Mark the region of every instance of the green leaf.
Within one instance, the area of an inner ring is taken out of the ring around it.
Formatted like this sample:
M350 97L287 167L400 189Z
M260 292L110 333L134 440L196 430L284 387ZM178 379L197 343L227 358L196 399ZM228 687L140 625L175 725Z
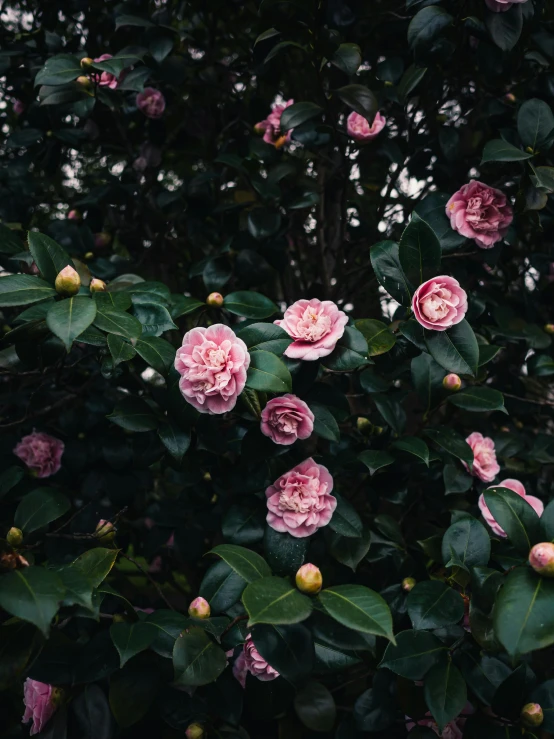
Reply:
M271 571L265 560L258 554L243 547L229 544L222 544L213 548L210 552L219 556L240 576L249 584L260 578L266 578L271 575Z
M279 211L263 207L255 207L248 214L247 222L249 231L255 239L260 240L269 238L278 232L281 226L282 218Z
M361 332L368 344L368 356L375 356L383 354L389 351L396 344L396 336L390 331L390 327L380 321L369 319L363 319L355 322L356 329Z
M329 530L325 531L329 544L329 550L331 554L337 561L355 571L362 560L367 554L369 550L371 539L371 533L368 528L364 528L360 536L355 538L342 536Z
M431 668L425 679L424 688L424 694L427 705L441 732L442 732L446 725L461 713L467 701L467 690L465 681L456 666L452 662L450 658Z
M424 429L423 433L431 439L438 447L461 460L467 463L471 466L473 464L474 456L472 448L467 443L464 439L451 429L446 427L441 427L437 429Z
M28 241L29 249L38 268L43 278L53 285L59 272L69 265L73 266L70 258L66 251L50 237L33 231L29 231L28 236Z
M461 567L467 571L471 568L479 566L486 566L490 560L491 544L490 539L486 529L480 521L468 516L455 521L447 530L442 540L442 558L446 567L456 566Z
M429 449L423 440L416 437L407 436L392 443L392 447L413 455L420 459L429 467Z
M348 584L337 586L323 590L318 597L321 604L329 615L337 621L347 627L367 634L374 634L378 636L383 636L394 642L392 618L388 605L379 594L362 585Z
M133 309L135 316L140 322L142 326L142 331L141 336L146 337L158 337L166 331L177 329L167 308L160 304L155 302L142 302L133 304Z
M145 401L140 398L134 397L127 397L117 403L112 413L106 417L113 423L126 430L138 432L143 432L152 430L158 428L158 420L150 407Z
M502 139L488 141L483 150L481 164L489 162L510 162L526 160L532 158L533 155L523 151Z
M353 506L343 497L336 494L337 505L329 524L330 529L342 536L356 538L361 536L363 527L361 519Z
M274 576L257 579L248 585L242 595L242 602L249 616L248 626L261 623L270 624L294 624L304 620L310 616L312 609L312 600L301 593L284 579Z
M239 323L239 330L236 332L238 337L244 341L249 351L260 350L271 352L278 355L283 353L292 341L291 337L281 327L271 323L254 323L241 329Z
M271 570L276 574L295 574L301 565L304 563L309 544L309 537L298 538L293 536L286 532L278 532L266 524L264 535L264 552Z
M0 253L10 255L19 254L23 249L21 240L18 233L2 223L0 223Z
M96 303L91 299L87 297L73 297L54 303L46 315L46 324L53 334L62 340L68 352L74 340L93 323L97 313Z
M514 569L508 576L498 595L493 613L495 635L505 648L510 656L514 657L547 647L554 643L554 610L552 606L554 599L554 580L542 577L535 573L528 567Z
M418 630L427 629L436 629L459 622L464 617L464 602L461 595L443 582L430 580L417 583L407 597L407 610L414 629Z
M57 574L42 567L31 566L9 572L2 577L2 586L0 590L0 607L13 616L33 624L48 638L51 622L59 607L64 596L64 587Z
M385 668L409 680L422 680L426 674L438 661L447 648L434 634L424 631L407 630L396 635L396 645L388 644L381 663L378 667Z
M424 352L411 360L411 378L420 399L426 411L428 411L436 401L442 391L442 381L445 375L444 370L432 358L428 353Z
M40 85L44 85L53 86L65 84L76 79L83 74L79 61L76 56L65 54L49 57L44 66L40 69L35 78L35 86Z
M191 627L177 638L173 652L173 663L175 674L175 684L182 686L196 686L205 685L215 681L227 666L227 659L223 650L203 629L196 627Z
M104 61L93 63L92 68L102 71L106 71L118 77L123 70L141 61L145 50L137 47L129 47L120 51L111 58Z
M351 84L346 86L342 87L337 90L337 94L341 101L359 114L363 116L371 122L378 110L378 101L374 94L366 87L360 84Z
M154 625L144 621L140 621L132 623L113 623L110 628L110 635L115 646L120 656L120 666L122 667L133 657L140 652L146 650L151 644L157 636L157 630Z
M278 625L258 624L252 627L251 635L256 648L263 658L287 680L293 684L299 684L309 676L313 669L315 655L312 634L306 627L300 624L286 625Z
M323 358L322 363L328 369L337 372L349 372L354 370L371 362L367 357L367 343L363 335L356 329L350 326L346 326L343 336L339 339L333 352L328 356Z
M250 366L248 370L247 377L246 386L259 391L272 392L290 392L292 388L292 379L289 371L281 359L274 354L263 350L256 350L250 354Z
M512 6L507 12L488 12L486 15L486 25L493 40L498 47L503 51L510 51L516 44L520 37L523 25L523 15L521 5L517 4Z
M466 492L473 486L473 477L462 470L461 470L459 466L452 464L446 464L443 469L443 477L446 495Z
M313 413L315 418L314 423L314 432L322 438L336 442L340 441L340 430L334 416L329 409L324 406L314 403L310 404L310 409Z
M378 451L369 450L362 452L358 455L358 459L366 465L370 471L370 475L372 475L378 470L386 466L393 464L395 460L391 455L383 451Z
M68 498L62 493L56 490L45 488L39 488L25 495L17 507L14 518L14 522L15 526L27 534L45 526L64 515L71 508L71 504Z
M271 316L278 312L278 308L271 300L257 292L247 291L237 291L226 295L224 301L224 307L231 313L248 318L257 319L263 319Z
M447 400L452 404L465 410L473 412L488 412L498 410L505 412L503 395L498 391L490 388L480 387L470 387L455 394L448 396Z
M69 567L74 569L87 578L91 583L93 588L98 588L108 575L113 567L117 558L118 550L103 548L105 547L96 547L87 551L74 560Z
M19 483L23 478L25 474L23 469L21 467L11 466L0 472L0 499Z
M193 312L201 308L206 308L206 304L194 298L181 295L172 295L171 300L172 304L170 308L170 312L171 316L174 320L182 316Z
M409 95L421 81L427 72L427 67L416 67L415 65L411 65L404 73L397 86L397 91L399 98L403 101L405 101Z
M115 367L122 362L130 361L137 354L134 348L122 338L114 334L109 334L107 340L108 345Z
M122 669L114 671L110 677L109 690L109 702L111 711L119 726L125 729L140 721L148 712L160 688L161 678L160 672L151 661L142 661L140 656L132 664L128 664Z
M187 627L191 625L191 620L179 612L162 609L158 609L147 616L146 623L155 629L156 633L154 638L150 644L150 648L162 657L171 658L176 641L179 636Z
M446 205L450 197L448 194L436 191L427 195L419 202L414 210L434 231L441 245L442 251L451 251L456 248L465 243L466 237L453 230L451 226L450 221L446 214ZM442 129L456 132L456 129Z
M542 188L550 192L554 192L554 167L544 166L534 167L533 170L535 174L530 178L534 186L538 188Z
M411 21L408 28L407 40L410 47L417 52L427 50L435 39L441 34L443 30L453 22L453 17L442 8L433 6L424 8L417 13Z
M381 285L392 297L403 305L407 306L411 306L411 296L414 290L404 273L400 264L399 251L399 245L393 241L387 240L375 244L370 250L370 260L377 279Z
M122 310L108 308L103 306L98 306L94 325L105 332L118 335L130 340L135 340L139 338L142 332L142 326L139 320Z
M16 274L0 277L0 307L8 307L25 305L57 296L56 290L43 280L35 276L20 274Z
M136 342L135 348L137 353L155 370L163 375L167 375L174 363L176 353L174 347L164 339L150 336L141 338Z
M478 366L481 367L493 360L501 350L501 347L485 344L479 344L479 355Z
M531 374L536 377L546 377L554 375L554 357L544 354L535 354L528 362L528 367Z
M534 151L541 151L550 148L552 135L554 134L554 116L550 107L547 103L537 98L533 98L525 101L519 110L517 120L518 132L524 146L529 147Z
M408 280L415 285L420 285L428 278L434 276L440 268L441 260L441 245L431 226L418 215L414 213L410 222L402 234L399 244L399 258L402 269Z
M463 320L446 331L435 331L425 330L425 340L430 354L438 364L449 372L465 375L474 376L477 371L479 355L479 349L473 330L467 320Z
M510 489L496 486L484 491L484 499L493 517L505 532L511 544L522 554L527 555L532 546L540 540L540 521L536 512L525 499Z
M210 604L212 612L219 613L226 611L238 602L246 585L246 581L241 577L224 561L219 561L211 566L205 574L199 589L199 595L207 600Z
M56 571L65 589L64 597L62 605L67 606L77 605L94 612L94 606L92 601L93 585L91 581L78 570L69 565Z
M317 104L310 102L299 102L287 107L282 114L280 124L281 130L285 132L297 127L309 120L318 116L322 113L322 108Z
M297 715L303 725L307 727L310 731L319 732L329 732L333 729L336 718L337 710L333 696L327 687L321 683L311 680L303 688L296 693L294 700L294 707Z
M554 501L550 501L545 508L540 520L542 535L547 541L554 541Z
M190 446L191 438L190 429L183 430L173 421L169 420L161 423L158 429L158 435L166 448L175 459L180 462Z
M346 74L350 76L354 75L358 69L362 61L361 51L359 45L352 43L343 43L338 48L330 59L331 63Z
M372 399L385 423L398 435L403 433L406 423L406 414L404 408L396 398L378 393L373 393Z

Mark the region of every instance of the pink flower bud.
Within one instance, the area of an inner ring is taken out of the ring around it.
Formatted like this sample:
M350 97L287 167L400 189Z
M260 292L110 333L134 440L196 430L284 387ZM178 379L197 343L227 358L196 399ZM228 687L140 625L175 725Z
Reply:
M76 209L72 209L74 210L70 210L67 216L68 220L80 221L82 217L81 212Z
M103 544L107 544L113 541L115 537L116 530L114 525L109 521L103 520L105 519L100 519L96 527L95 532L95 537L99 539Z
M516 102L516 97L513 93L509 92L510 93L506 93L505 98L506 101L512 103Z
M95 248L100 249L107 247L111 242L112 238L110 234L106 232L99 232L94 235L94 244Z
M550 323L544 326L544 331L549 334L554 334L554 324Z
M15 527L11 527L6 536L6 540L9 545L15 548L21 545L23 541L23 534L20 529Z
M106 291L107 287L106 288L106 283L101 280L97 278L92 278L89 288L91 293Z
M205 599L201 597L197 597L190 603L188 611L189 615L194 618L205 619L210 617L211 611L209 603Z
M459 390L461 387L461 379L457 374L451 373L444 377L443 382L443 387L446 389L454 392Z
M415 586L416 584L416 580L412 577L407 577L403 579L402 584L402 588L405 592L409 593Z
M81 280L77 271L68 264L64 269L60 271L55 280L55 288L58 293L59 294L65 297L69 297L78 294L81 284Z
M202 739L206 736L202 725L197 723L193 723L188 726L185 733L187 739Z
M315 565L308 563L304 565L297 571L295 579L297 588L303 593L308 594L315 595L320 592L323 583L321 571Z
M528 727L539 727L543 723L544 717L542 707L537 703L529 703L524 705L521 711L521 719L523 724Z
M541 575L547 577L554 577L554 543L548 542L543 542L533 546L529 554L529 563L534 570Z
M217 307L221 307L224 302L224 298L220 293L216 292L211 292L206 299L206 304L210 306Z

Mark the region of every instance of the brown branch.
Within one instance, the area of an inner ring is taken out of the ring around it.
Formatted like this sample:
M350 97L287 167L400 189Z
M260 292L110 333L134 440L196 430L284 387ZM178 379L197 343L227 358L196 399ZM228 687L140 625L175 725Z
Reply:
M228 625L221 634L219 638L220 640L238 623L243 620L249 619L248 618L248 614L243 614L234 618Z

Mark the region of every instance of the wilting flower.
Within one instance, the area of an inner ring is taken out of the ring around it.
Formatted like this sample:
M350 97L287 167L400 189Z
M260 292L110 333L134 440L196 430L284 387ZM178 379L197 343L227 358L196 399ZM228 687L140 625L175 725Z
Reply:
M473 450L474 457L472 470L466 462L461 462L471 474L485 482L491 482L500 471L500 467L497 462L494 441L489 437L484 437L480 432L472 432L465 440Z
M262 411L261 418L261 432L273 440L276 444L289 445L295 442L297 438L306 439L312 434L314 425L314 415L306 403L296 396L291 394L287 394L273 399L268 402Z
M513 219L513 212L505 194L501 191L476 180L472 180L452 196L446 204L446 214L450 219L451 227L462 235L475 241L480 248L490 248L504 237Z
M260 654L256 648L250 634L247 635L242 651L235 661L233 667L233 674L243 688L245 688L247 672L249 672L258 679L264 682L273 680L279 677L279 673L272 667L267 662Z
M386 125L386 120L378 111L371 126L368 119L354 111L348 116L347 123L347 133L354 139L359 142L366 142L376 138Z
M59 697L59 691L51 685L27 678L24 685L24 697L25 711L22 719L22 723L26 723L32 719L32 725L30 731L30 735L34 735L39 733L54 714L57 708Z
M288 357L293 359L314 360L329 355L334 349L338 341L343 335L348 319L347 315L342 311L331 301L321 301L315 298L310 300L302 299L297 301L286 310L283 319L274 320L275 324L280 326L293 338L293 343L288 346L284 353Z
M285 134L281 132L281 118L283 111L295 102L292 98L285 103L281 104L277 103L272 106L272 111L266 119L256 124L255 129L258 133L263 133L263 139L266 143L274 145L276 148L280 148L286 143L290 141L292 133L292 128Z
M507 478L493 487L501 487L510 489L525 500L535 511L540 518L544 510L544 505L542 501L534 496L526 494L525 488L521 482L515 479ZM507 534L496 521L493 516L485 501L484 494L481 494L478 501L479 508L484 519L496 535L505 538Z
M462 321L468 308L467 295L456 279L444 275L430 279L419 286L412 297L412 308L415 318L423 327L431 330L444 331Z
M13 451L27 466L38 478L43 478L48 477L58 472L61 466L61 460L64 450L64 443L60 440L45 433L32 431L32 433L22 438Z
M143 92L138 93L136 100L137 107L147 118L156 119L160 118L163 114L166 106L166 102L162 92L150 87L146 87Z

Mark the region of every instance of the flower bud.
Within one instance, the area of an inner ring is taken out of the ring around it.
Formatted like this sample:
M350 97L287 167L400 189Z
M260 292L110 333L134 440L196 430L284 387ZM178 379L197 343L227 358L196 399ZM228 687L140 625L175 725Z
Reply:
M458 391L461 387L461 378L456 374L452 373L445 376L442 383L444 388L453 392Z
M308 594L315 595L320 592L323 583L321 571L315 565L308 563L304 565L297 571L295 579L297 588L303 593Z
M82 217L80 211L76 209L71 209L66 217L70 220L80 221Z
M554 577L554 543L548 542L543 542L533 546L529 554L529 563L534 570L541 575L547 577Z
M113 623L127 623L128 619L126 615L122 613L117 613L113 615Z
M549 334L554 334L554 324L550 323L544 326L544 331Z
M510 93L506 93L505 98L506 101L512 103L516 102L516 97L513 93L509 92Z
M23 533L19 528L11 527L6 536L6 540L9 545L16 548L22 544L23 540Z
M107 247L111 243L112 239L111 233L103 232L99 232L94 235L94 244L95 248L100 249Z
M100 519L96 527L95 532L95 537L103 544L107 544L113 541L115 537L116 530L114 525L109 521L103 520L105 519Z
M358 417L356 423L357 430L364 434L368 435L371 431L372 427L372 424L370 420L364 417Z
M208 296L206 300L206 304L210 306L217 307L221 307L224 302L224 298L220 293L216 292L211 292Z
M70 297L78 293L81 285L81 280L77 271L68 264L57 276L55 282L55 288L58 293L59 294L65 297Z
M201 597L197 597L190 603L188 611L189 615L194 618L205 619L210 617L211 611L209 603L205 599Z
M198 723L193 723L188 726L185 733L187 739L202 739L206 736L203 727Z
M407 577L403 579L402 584L402 589L407 593L408 593L414 588L416 584L416 580L412 577Z
M91 58L89 57L85 57L80 60L80 67L83 69L88 69L91 67L94 62L95 61Z
M76 81L78 85L85 89L87 89L91 87L91 80L86 76L79 76Z
M89 288L91 293L106 291L107 287L105 282L97 278L92 278Z
M542 707L537 703L528 703L521 709L521 719L523 724L528 727L539 727L543 723L544 717Z

